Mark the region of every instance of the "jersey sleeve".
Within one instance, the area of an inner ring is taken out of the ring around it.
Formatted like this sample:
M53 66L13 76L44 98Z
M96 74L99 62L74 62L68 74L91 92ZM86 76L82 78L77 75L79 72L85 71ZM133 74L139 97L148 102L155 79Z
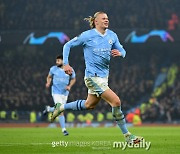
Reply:
M113 36L115 37L115 41L112 48L115 49L119 50L121 52L123 59L125 57L126 53L126 52L122 45L121 45L119 40L116 34Z
M49 71L49 75L53 76L53 67L51 67Z
M71 48L76 46L83 45L85 37L85 34L83 33L82 32L79 36L75 37L65 44L63 48L63 64L65 65L69 63L68 60L69 55L70 51Z

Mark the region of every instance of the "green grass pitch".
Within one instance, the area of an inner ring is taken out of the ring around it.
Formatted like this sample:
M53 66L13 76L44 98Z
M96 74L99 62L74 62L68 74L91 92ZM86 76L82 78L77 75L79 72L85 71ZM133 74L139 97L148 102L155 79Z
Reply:
M50 153L62 153L60 154L68 153L77 154L82 153L89 154L93 153L94 154L117 154L115 153L132 154L130 153L139 154L149 153L156 154L171 154L176 153L176 154L180 152L180 127L132 127L128 129L135 134L143 136L147 142L152 142L149 151L144 148L133 147L135 148L128 147L124 150L121 148L113 148L113 142L120 141L124 142L124 139L119 129L117 128L69 128L68 130L70 134L69 136L63 136L60 128L0 128L0 153L5 154L10 153L17 154L24 153L22 154L29 153L43 153L41 154ZM57 147L53 147L56 143ZM65 147L65 143L68 145Z

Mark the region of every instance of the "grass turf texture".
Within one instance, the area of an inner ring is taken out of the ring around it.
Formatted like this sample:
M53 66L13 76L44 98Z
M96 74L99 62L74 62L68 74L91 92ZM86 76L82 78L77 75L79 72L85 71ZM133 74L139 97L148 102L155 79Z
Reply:
M145 150L145 148L129 148L127 147L124 151L120 148L113 148L113 141L123 141L124 143L124 138L118 128L69 128L68 130L70 134L69 136L63 136L60 128L0 128L0 153L11 153L15 154L26 153L43 153L41 154L50 153L70 153L74 154L85 153L92 154L90 153L97 154L99 153L104 154L112 154L121 153L125 154L128 153L145 154L143 153L162 154L179 153L180 149L180 127L133 127L128 129L135 134L143 136L147 140L145 141L151 142L151 146L149 150ZM68 142L72 144L65 147L60 145L53 148L51 142L56 141L63 145L63 142Z

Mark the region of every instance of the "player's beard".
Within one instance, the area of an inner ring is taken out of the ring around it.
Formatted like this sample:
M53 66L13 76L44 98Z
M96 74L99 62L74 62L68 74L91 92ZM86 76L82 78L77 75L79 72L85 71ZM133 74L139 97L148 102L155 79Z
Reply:
M60 68L64 65L60 64L58 65L56 66Z

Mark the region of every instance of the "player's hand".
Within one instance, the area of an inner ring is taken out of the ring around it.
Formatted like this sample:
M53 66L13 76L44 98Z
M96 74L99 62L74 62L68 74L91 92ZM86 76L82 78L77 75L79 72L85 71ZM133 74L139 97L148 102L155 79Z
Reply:
M110 51L112 52L111 53L113 57L122 56L121 52L118 51L120 50L114 49Z
M66 90L70 91L71 87L70 86L66 86Z
M73 71L72 67L68 64L66 65L64 65L63 68L66 74L71 75Z
M46 83L45 87L46 85L46 88L48 88L50 87L50 83Z

